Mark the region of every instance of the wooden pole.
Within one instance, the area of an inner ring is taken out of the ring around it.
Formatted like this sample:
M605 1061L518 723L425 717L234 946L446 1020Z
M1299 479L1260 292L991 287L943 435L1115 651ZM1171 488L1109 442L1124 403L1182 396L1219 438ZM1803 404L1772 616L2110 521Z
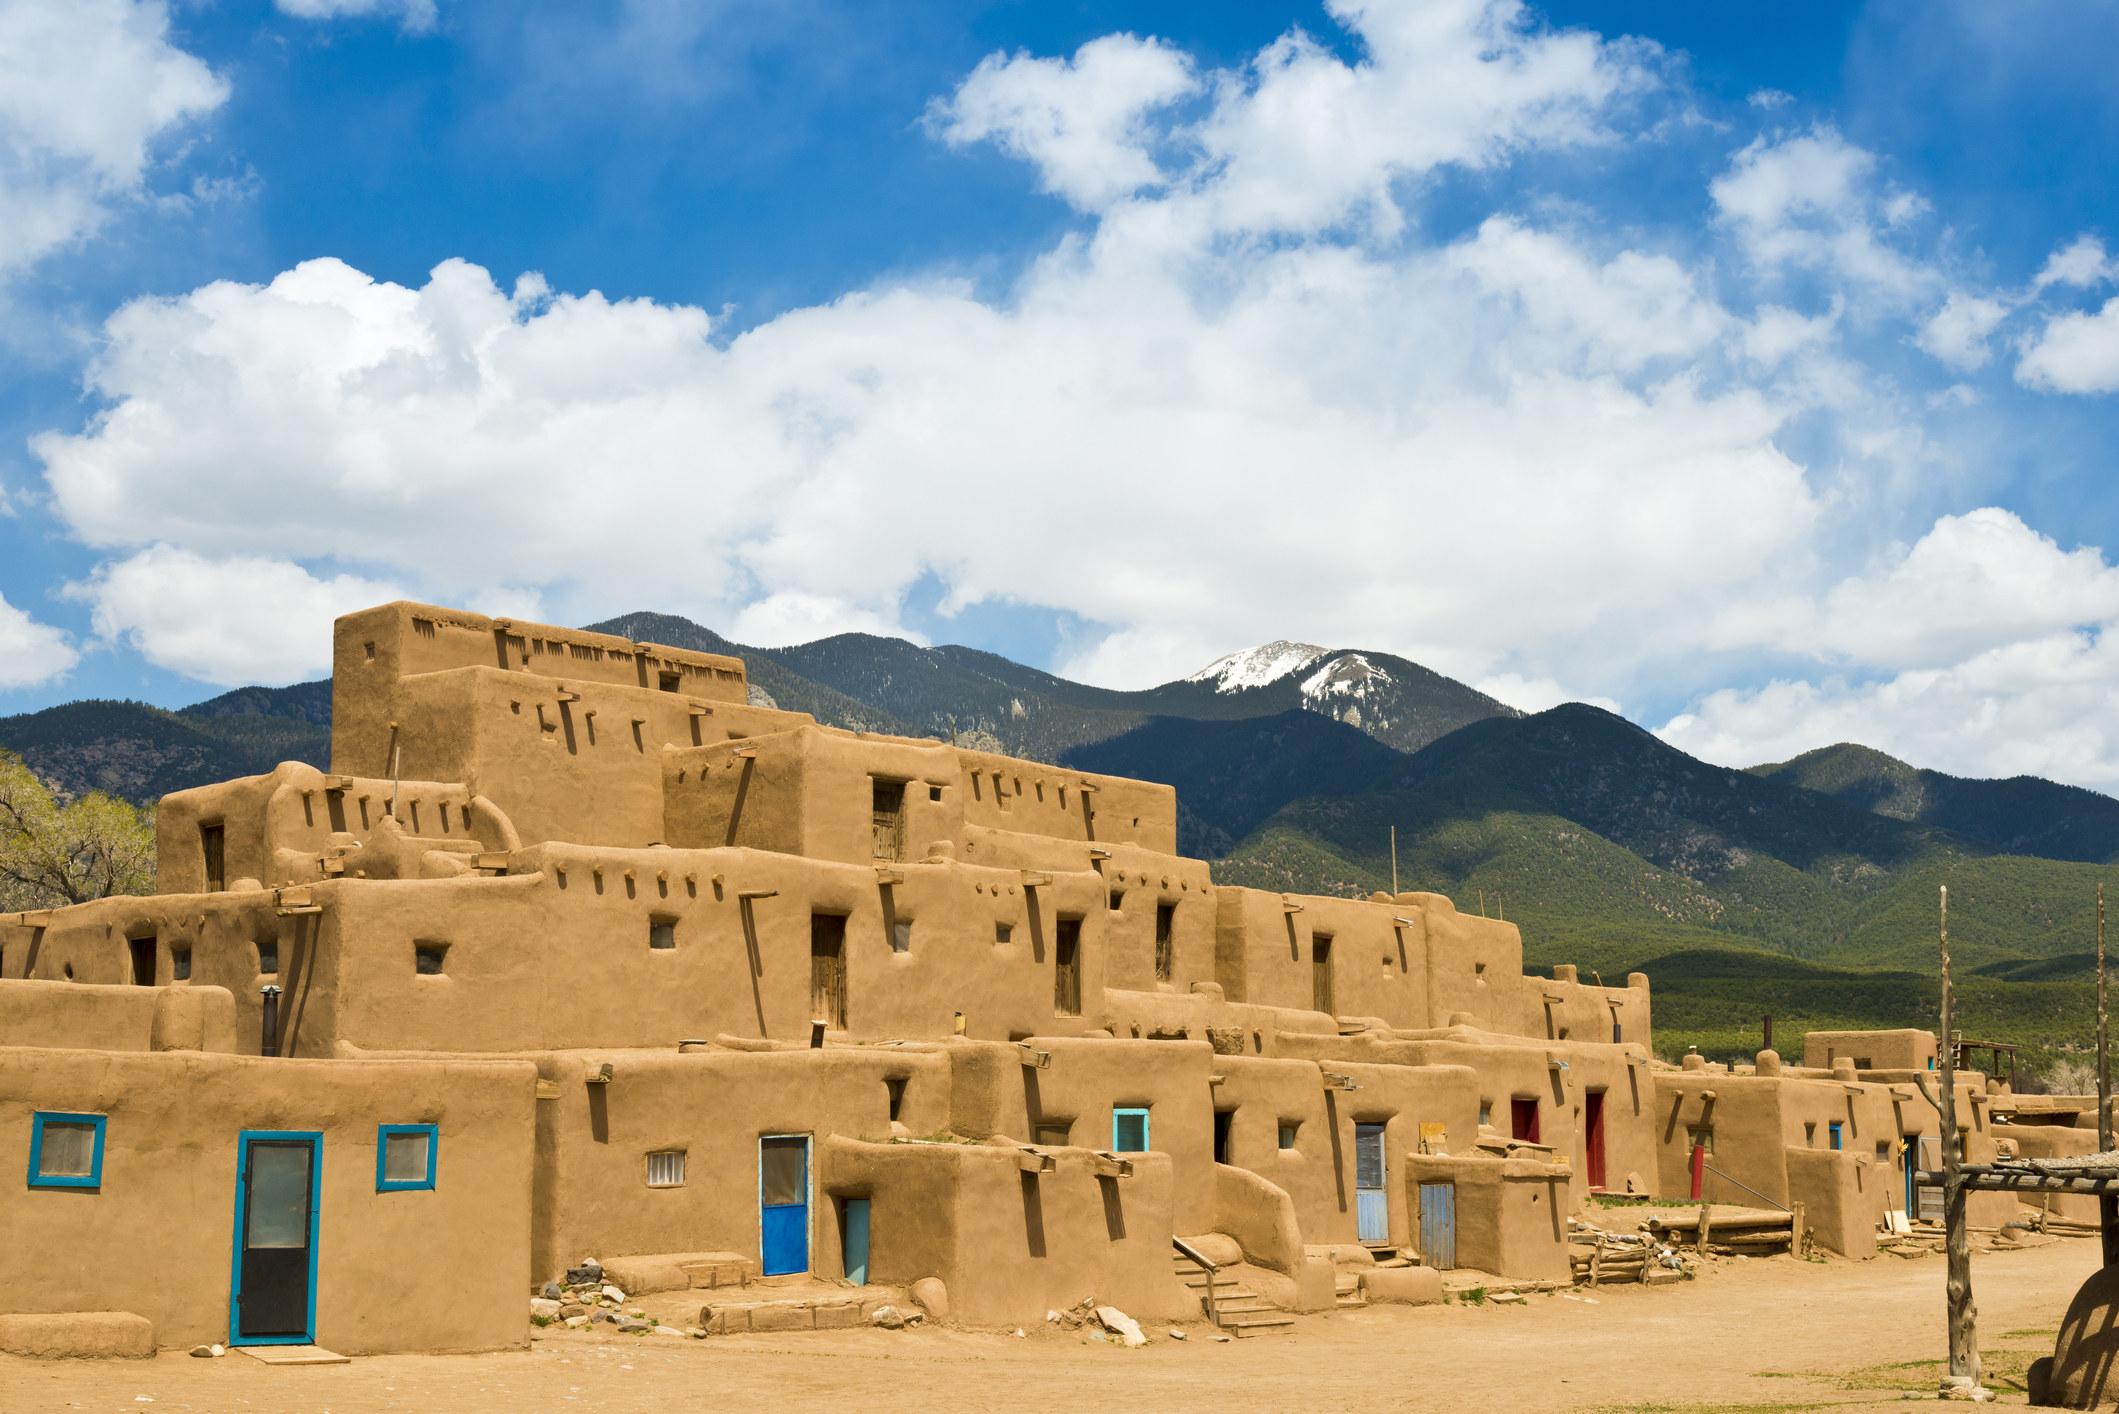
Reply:
M1957 1380L1968 1379L1976 1387L1980 1376L1976 1332L1976 1309L1971 1288L1969 1238L1966 1217L1966 1199L1956 1117L1954 1011L1947 923L1947 886L1940 890L1941 1043L1939 1060L1941 1100L1938 1111L1943 1158L1947 1269L1946 1284L1950 1376Z
M2108 1026L2104 891L2100 882L2097 889L2097 1025L2098 1127L2100 1152L2110 1152L2114 1145ZM2099 1194L2102 1259L2105 1266L2119 1265L2119 1195Z
M1397 859L1395 843L1395 827L1393 824L1390 828L1390 845L1392 892L1394 900L1399 891Z

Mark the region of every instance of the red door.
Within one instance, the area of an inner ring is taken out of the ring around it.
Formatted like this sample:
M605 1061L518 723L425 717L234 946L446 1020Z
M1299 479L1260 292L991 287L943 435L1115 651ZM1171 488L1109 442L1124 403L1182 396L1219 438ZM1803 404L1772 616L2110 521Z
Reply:
M1515 1098L1511 1100L1512 1137L1532 1143L1539 1143L1539 1106L1536 1098Z
M1585 1106L1585 1160L1588 1186L1593 1192L1606 1188L1606 1164L1603 1114L1605 1094L1599 1090L1586 1093Z

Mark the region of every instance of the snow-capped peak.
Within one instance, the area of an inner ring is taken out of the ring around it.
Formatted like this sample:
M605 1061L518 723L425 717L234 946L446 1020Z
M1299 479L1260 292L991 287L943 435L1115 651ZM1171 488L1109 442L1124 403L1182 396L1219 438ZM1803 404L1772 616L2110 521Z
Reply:
M1188 677L1189 682L1214 682L1217 694L1229 694L1265 686L1287 675L1298 671L1325 656L1329 650L1313 645L1280 640L1225 655Z
M1361 654L1349 652L1337 655L1321 666L1300 685L1304 699L1317 704L1329 696L1348 696L1364 698L1375 688L1394 682L1389 673Z

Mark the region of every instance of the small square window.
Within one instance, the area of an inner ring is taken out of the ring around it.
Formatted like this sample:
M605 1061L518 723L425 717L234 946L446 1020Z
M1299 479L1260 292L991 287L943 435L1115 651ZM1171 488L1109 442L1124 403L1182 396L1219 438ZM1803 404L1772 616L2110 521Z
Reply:
M1147 1152L1149 1148L1149 1111L1145 1108L1127 1108L1113 1110L1113 1141L1112 1148L1114 1152Z
M1688 1148L1700 1148L1709 1156L1714 1155L1714 1133L1712 1127L1688 1127Z
M430 976L443 975L445 971L445 962L448 944L423 942L415 944L415 969L417 975Z
M1010 942L1012 937L1012 925L1005 923L995 923L995 944L1005 944Z
M1890 1158L1891 1146L1888 1141L1877 1141L1875 1145L1875 1156L1879 1163L1887 1162Z
M892 950L897 953L908 953L910 948L911 924L909 920L898 920L893 923L891 934Z
M377 1192L434 1189L439 1127L430 1124L418 1125L381 1125L378 1131Z
M930 801L937 802L941 801L944 789L940 786L929 786L929 797Z
M258 955L258 970L261 975L276 975L279 970L279 952L277 940L269 942L261 941L256 944Z
M648 943L651 950L674 950L676 945L674 920L657 919L651 921L649 926Z
M1112 889L1109 893L1109 899L1108 904L1110 911L1116 912L1121 910L1125 891L1121 889Z
M1282 1122L1278 1127L1278 1148L1284 1151L1293 1150L1297 1147L1298 1124Z
M30 1187L59 1187L100 1188L106 1117L101 1115L41 1112L34 1114L28 1180Z
M171 973L173 981L187 981L191 978L192 950L188 947L172 947L170 952L171 960Z
M1066 1147L1071 1143L1071 1121L1058 1121L1046 1120L1035 1127L1035 1141L1039 1146Z
M1482 1101L1479 1106L1477 1123L1484 1128L1491 1125L1491 1103Z
M646 1182L649 1187L674 1187L684 1185L686 1152L682 1150L648 1152L646 1159Z

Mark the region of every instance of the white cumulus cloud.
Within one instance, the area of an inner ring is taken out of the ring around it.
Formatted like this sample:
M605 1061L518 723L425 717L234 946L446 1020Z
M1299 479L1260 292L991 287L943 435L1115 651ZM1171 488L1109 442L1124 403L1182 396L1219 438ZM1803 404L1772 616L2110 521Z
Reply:
M2027 345L2016 367L2016 379L2025 386L2046 391L2079 394L2098 394L2119 391L2119 298L2114 298L2095 313L2067 312L2050 317Z
M950 101L933 104L929 119L944 140L959 145L991 140L1038 165L1046 188L1084 210L1094 210L1164 179L1151 148L1156 136L1144 116L1194 92L1198 85L1188 56L1158 41L1115 34L1084 43L1071 61L1019 55L987 57L964 82Z
M1891 187L1878 158L1823 128L1740 146L1708 188L1718 214L1696 249L1639 236L1586 204L1506 198L1437 237L1417 221L1424 180L1446 168L1490 174L1521 156L1647 140L1663 62L1654 46L1541 27L1513 0L1337 0L1355 61L1293 32L1233 69L1210 71L1161 42L1113 35L1062 59L995 55L929 113L937 137L1013 151L1086 216L997 298L948 279L896 279L725 337L699 308L552 289L448 259L415 286L380 281L335 259L126 305L106 322L86 426L35 438L55 514L107 561L82 587L102 635L207 681L284 680L318 670L332 613L398 592L444 602L530 604L574 622L646 606L689 614L742 639L784 643L847 630L898 632L914 585L939 583L946 613L980 602L1043 607L1105 627L1054 668L1114 686L1168 681L1239 646L1277 637L1389 650L1539 707L1570 690L1608 701L1714 662L1784 664L1781 683L1705 697L1665 730L1684 746L1745 763L1898 717L1867 739L1937 766L2035 758L2068 780L2097 773L2119 570L1973 499L1939 516L1924 489L1965 471L1925 421L1950 406L1865 365L1850 328L1930 343L1961 364L2007 333L1973 302L2021 299L1972 289L1919 246L1919 195ZM1979 720L2024 733L2004 750L1974 737Z
M61 630L34 620L25 612L0 598L0 691L33 687L47 683L75 666L80 655Z
M322 20L344 16L399 15L405 29L417 32L431 29L437 21L435 0L273 0L281 12L298 18Z
M158 143L179 127L217 109L227 98L228 86L199 59L169 44L167 7L158 0L12 0L0 5L0 275L98 231L120 204L142 197Z
M124 559L101 565L87 581L69 587L69 594L92 604L95 631L106 640L125 640L153 664L207 682L224 685L281 684L330 673L331 621L347 612L403 596L392 585L345 575L320 580L292 561L244 555L215 559L156 543Z

